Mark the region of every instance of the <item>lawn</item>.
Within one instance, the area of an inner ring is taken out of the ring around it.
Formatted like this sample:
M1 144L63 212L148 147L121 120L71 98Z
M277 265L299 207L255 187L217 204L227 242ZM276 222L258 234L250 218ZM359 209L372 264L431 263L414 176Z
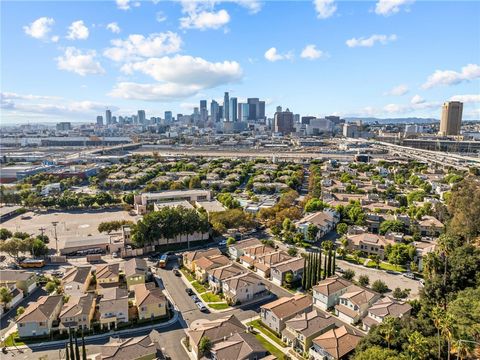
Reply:
M254 336L257 338L257 339L261 344L270 354L274 355L277 359L282 360L286 359L285 354L266 340L267 339L264 339L262 335L258 334Z
M226 303L220 303L216 304L208 304L208 308L209 307L215 310L222 310L230 308L228 307L230 306Z
M17 346L25 345L25 343L21 341L18 337L18 332L13 332L15 333L10 334L4 341L2 346L8 347L16 345ZM14 340L15 338L15 342L14 344Z
M286 343L285 345L276 334L265 326L264 325L259 319L250 322L246 324L249 325L253 327L267 336L281 347L286 347Z
M206 292L207 290L204 286L196 281L193 281L191 284L199 294ZM221 301L220 299L219 301Z
M189 282L192 282L196 280L192 277L192 276L189 271L183 268L182 267L181 271L185 277L186 277Z
M211 302L220 302L222 301L221 297L217 295L210 292L204 293L206 294L201 295L201 297L204 301L208 303Z
M406 270L403 266L391 264L386 262L381 262L379 268L382 270L390 270L400 272L405 272ZM368 268L376 268L376 264L374 262L370 261L367 265Z

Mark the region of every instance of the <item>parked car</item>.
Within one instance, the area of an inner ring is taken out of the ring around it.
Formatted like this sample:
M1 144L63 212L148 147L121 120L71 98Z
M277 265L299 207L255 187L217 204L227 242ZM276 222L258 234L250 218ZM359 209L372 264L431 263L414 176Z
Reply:
M205 305L201 302L196 302L196 304L200 311L205 312L207 311L207 309Z
M225 240L223 240L219 242L218 245L221 246L226 246L227 245L227 241Z
M118 258L118 253L117 252L113 252L112 254L112 258Z
M181 275L180 271L177 269L175 268L171 271L173 271L174 275L180 277Z
M397 275L398 273L392 270L386 270L386 273L393 275Z
M191 295L191 299L196 303L200 301L200 299L195 295Z
M425 281L422 279L420 279L419 282L422 286L425 286Z
M187 294L191 296L192 295L194 295L194 293L192 289L190 288L186 288L185 290Z
M408 273L404 273L403 276L410 279L414 279L416 278L414 273L410 272L406 272Z
M337 266L335 268L336 273L337 272L343 274L345 271L341 268Z

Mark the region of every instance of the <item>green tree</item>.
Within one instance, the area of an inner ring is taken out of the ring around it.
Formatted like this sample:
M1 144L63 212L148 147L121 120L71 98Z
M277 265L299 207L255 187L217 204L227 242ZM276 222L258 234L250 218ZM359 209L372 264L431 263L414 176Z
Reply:
M207 337L205 336L201 338L198 347L199 353L205 356L208 355L212 347L212 343L210 339Z
M14 298L8 288L4 287L1 287L0 290L0 303L3 304L4 307L6 307L9 302Z
M25 308L23 306L19 306L17 309L16 313L17 317L21 316L25 311Z
M411 356L411 359L418 360L423 360L428 359L429 355L429 346L428 342L424 336L418 331L415 331L408 336L408 342L407 349Z
M380 331L388 345L388 349L390 349L391 344L397 333L396 327L395 324L395 320L392 316L389 316L385 317L382 323L381 331Z
M339 235L345 235L347 233L348 229L348 225L345 223L340 223L336 225L336 230Z
M288 288L291 288L293 282L294 276L293 278L293 273L289 271L285 276L285 281Z
M230 246L236 243L236 242L235 238L231 237L230 237L228 238L227 239L226 243L229 247Z
M317 235L319 231L319 228L315 225L313 224L309 224L307 228L307 239L312 242L315 241Z
M388 232L404 232L404 227L405 227L403 222L399 220L388 220L384 221L380 224L379 233L383 235L387 233Z
M289 248L287 252L289 256L295 257L297 255L298 251L296 247L293 247Z
M395 351L390 349L386 349L379 346L374 346L369 348L364 351L358 352L353 359L356 360L399 360L398 353Z
M13 236L12 232L7 229L3 228L0 228L0 240L6 240L12 237Z
M461 236L470 242L480 234L480 184L474 177L463 180L454 186L451 196L447 202L448 210L452 217L450 222L448 231Z
M351 280L353 279L355 275L355 271L351 269L346 269L342 275L342 277L346 279L347 280Z
M368 275L360 275L358 279L359 286L360 285L364 287L368 286L369 284L369 279Z
M372 285L372 290L381 294L388 292L388 286L383 281L378 279L379 280L374 281Z
M56 283L52 281L49 281L45 286L45 290L50 294L54 292L55 290L56 292L57 287Z

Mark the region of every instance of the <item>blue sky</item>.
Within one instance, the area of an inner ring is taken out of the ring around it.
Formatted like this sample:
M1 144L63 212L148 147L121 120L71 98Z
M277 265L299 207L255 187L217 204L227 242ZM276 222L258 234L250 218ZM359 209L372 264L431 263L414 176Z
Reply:
M329 0L301 1L262 1L252 0L208 1L117 1L1 1L1 89L2 123L20 123L68 120L73 121L92 121L108 107L118 115L134 114L137 109L145 109L148 116L162 116L165 110L189 114L201 99L222 99L224 90L239 98L258 97L267 100L267 115L272 115L276 106L281 105L303 115L373 116L382 118L412 116L439 117L441 103L451 99L464 101L464 119L480 119L480 2L397 0L357 1L353 2Z

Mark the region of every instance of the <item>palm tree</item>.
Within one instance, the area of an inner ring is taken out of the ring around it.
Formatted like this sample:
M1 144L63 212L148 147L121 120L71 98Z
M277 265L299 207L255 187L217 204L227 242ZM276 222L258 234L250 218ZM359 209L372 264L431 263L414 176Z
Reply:
M424 336L418 331L415 331L408 336L408 347L407 345L408 350L412 355L412 359L419 360L423 360L428 358L429 352L429 347L428 342Z
M441 356L441 339L440 334L441 324L441 320L444 315L444 310L440 307L437 306L432 309L431 315L434 323L434 325L437 330L438 350L438 359L440 360Z
M395 325L395 318L388 316L384 319L384 320L381 326L381 333L387 343L388 349L390 349L391 343L395 337L397 331Z
M441 333L447 342L447 360L450 360L451 353L451 349L453 333L453 326L454 320L452 315L447 313L441 318L440 327Z
M472 352L474 348L473 343L472 341L467 341L460 339L459 339L452 342L452 352L456 353L457 355L457 359L462 360L472 355Z

